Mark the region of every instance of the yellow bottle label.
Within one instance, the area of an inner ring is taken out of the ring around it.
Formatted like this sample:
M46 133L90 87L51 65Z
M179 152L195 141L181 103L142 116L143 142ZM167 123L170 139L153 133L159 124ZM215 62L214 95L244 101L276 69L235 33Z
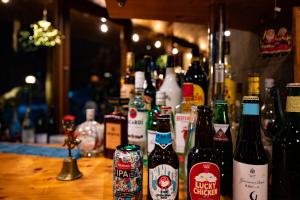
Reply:
M300 112L300 96L288 96L286 102L286 112Z
M116 149L117 146L121 144L121 125L116 123L106 123L106 148L111 149Z
M194 100L194 104L198 106L200 105L204 105L205 103L205 94L201 86L197 85L198 84L193 84L193 92Z
M226 78L225 81L225 99L229 105L233 105L235 102L235 89L236 91L235 81L231 80L233 79Z
M248 95L257 95L257 97L260 93L260 78L258 77L248 77Z

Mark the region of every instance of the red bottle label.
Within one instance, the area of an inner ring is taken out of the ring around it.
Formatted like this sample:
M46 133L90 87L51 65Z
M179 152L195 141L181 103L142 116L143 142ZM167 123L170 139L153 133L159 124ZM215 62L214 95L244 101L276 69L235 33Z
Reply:
M189 177L189 191L191 200L219 200L220 198L220 172L219 168L216 164L208 162L202 162L200 163L194 164L190 170Z

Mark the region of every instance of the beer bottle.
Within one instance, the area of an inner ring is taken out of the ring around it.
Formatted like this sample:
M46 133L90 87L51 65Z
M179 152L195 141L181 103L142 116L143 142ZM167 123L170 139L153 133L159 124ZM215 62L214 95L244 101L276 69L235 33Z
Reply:
M188 188L187 199L190 200L206 199L213 200L220 200L220 170L218 165L217 156L213 148L213 131L211 121L211 117L212 113L210 109L206 106L197 107L197 112L198 114L196 126L195 145L190 151L188 155L188 161L187 165L188 169Z
M245 96L243 99L242 122L241 124L238 143L235 151L233 163L233 200L242 200L246 199L253 200L268 200L268 162L266 154L261 139L260 126L259 103L259 98L256 96Z
M287 85L287 94L285 116L285 124L282 130L280 131L273 144L273 157L272 182L272 200L295 200L300 198L300 156L300 113L300 83L291 83Z
M214 144L214 148L217 154L220 167L221 179L220 192L222 196L231 196L232 192L232 168L233 162L232 157L233 159L232 141L230 128L230 124L228 116L228 111L227 102L223 100L216 100L216 102L213 122L214 132L213 142Z
M170 115L160 115L158 118L158 122L154 150L150 154L148 158L148 200L158 200L163 199L174 200L178 200L179 184L178 174L179 162L178 157L172 146L172 140L170 124Z

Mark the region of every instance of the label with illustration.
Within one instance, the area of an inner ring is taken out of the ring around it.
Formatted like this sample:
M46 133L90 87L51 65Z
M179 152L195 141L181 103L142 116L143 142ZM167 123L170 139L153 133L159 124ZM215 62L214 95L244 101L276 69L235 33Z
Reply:
M105 131L106 129L105 135L106 133L106 148L111 149L116 149L117 146L121 144L121 124L114 123L110 123L108 122L104 125L106 126Z
M233 178L233 200L249 199L250 200L267 200L268 198L268 164L262 165L254 165L242 163L235 160L233 162L233 169L234 173Z
M202 87L196 84L193 84L193 94L194 104L197 106L206 104L205 103L205 95L204 91Z
M152 152L155 146L155 141L156 131L152 130L147 130L147 135L148 145L147 149L148 151L148 155Z
M229 140L225 133L226 133L227 129L229 128L229 124L218 124L214 123L213 125L215 132L213 139L215 141L225 142L229 141Z
M159 145L160 147L164 149L168 147L168 146L172 144L172 137L171 132L156 132L155 140L155 144Z
M146 137L145 138L146 131L147 113L148 112L139 111L135 108L130 108L128 114L128 139L132 142L140 142L145 141Z
M190 114L188 113L176 113L175 118L176 124L175 122L176 133L175 137L176 145L176 152L179 153L184 153L186 140L187 138L188 130L188 126L190 118Z
M189 177L189 191L191 200L219 200L220 198L220 172L219 168L216 164L208 162L202 162L200 163L194 164L190 170Z
M149 187L151 198L155 200L161 200L159 199L170 200L174 200L176 197L178 193L178 169L175 169L171 166L166 164L162 164L155 167L156 168L149 169Z

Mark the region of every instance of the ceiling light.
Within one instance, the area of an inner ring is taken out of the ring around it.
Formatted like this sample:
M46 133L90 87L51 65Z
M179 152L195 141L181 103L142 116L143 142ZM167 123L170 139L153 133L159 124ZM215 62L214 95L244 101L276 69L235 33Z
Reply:
M156 48L160 48L161 46L161 42L158 40L157 40L154 45Z
M136 33L132 35L132 39L134 42L138 42L139 40L140 39L138 34Z
M25 83L30 84L35 84L36 82L36 77L32 75L29 75L25 77Z
M187 59L192 59L192 52L191 54L190 52L186 54Z
M4 3L5 4L9 3L10 0L1 0L3 4Z
M172 50L172 54L175 54L173 55L178 54L179 51L178 50L175 46Z
M101 22L105 23L106 21L107 23L107 19L105 17L101 17Z
M228 37L232 34L231 33L230 30L226 30L224 33L225 36Z
M101 32L106 33L108 30L108 26L105 24L101 24L100 28Z

